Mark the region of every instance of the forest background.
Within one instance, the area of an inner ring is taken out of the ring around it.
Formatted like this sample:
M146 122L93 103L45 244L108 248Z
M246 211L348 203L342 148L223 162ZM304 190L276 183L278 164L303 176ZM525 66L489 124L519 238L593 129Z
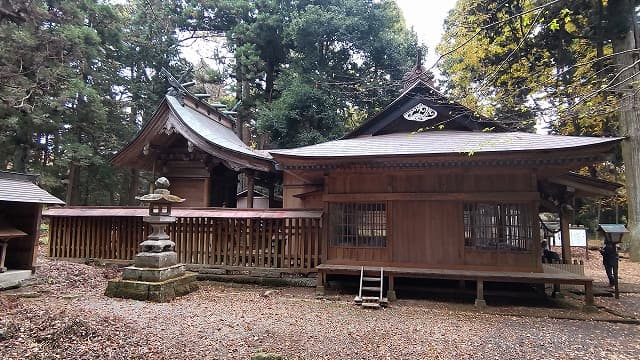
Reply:
M402 75L414 65L417 50L428 51L412 29L408 29L396 2L385 0L136 0L125 2L90 0L1 0L0 5L0 169L41 174L39 184L71 205L128 205L140 191L145 175L134 169L116 169L109 164L109 160L151 116L168 88L159 71L164 67L174 74L186 73L199 84L194 91L211 93L211 102L221 102L238 111L236 128L245 142L258 148L293 147L336 139L375 113L400 93ZM609 161L586 169L584 173L627 184L617 197L577 203L577 221L592 228L599 222L627 222L637 240L639 236L640 129L638 110L639 51L638 2L634 0L521 0L487 1L458 0L445 22L445 31L437 50L441 56L435 65L442 77L438 88L452 99L515 130L535 131L536 122L543 121L550 133L568 135L626 136L621 152ZM198 37L214 47L214 58L192 64L182 57L180 47ZM634 256L640 258L640 246Z

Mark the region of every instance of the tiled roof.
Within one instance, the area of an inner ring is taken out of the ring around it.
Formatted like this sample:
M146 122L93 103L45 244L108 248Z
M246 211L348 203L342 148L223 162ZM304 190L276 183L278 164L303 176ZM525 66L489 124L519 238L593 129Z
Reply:
M0 172L0 201L20 202L64 205L64 202L50 194L33 183L30 176L21 174L2 172Z
M493 133L487 132L453 131L431 131L412 134L408 133L397 133L373 136L368 135L347 139L336 140L309 146L285 150L271 150L273 155L284 155L307 158L336 157L385 156L398 155L417 155L502 152L527 151L538 151L560 149L568 149L620 141L620 138L581 137L573 136L547 135L518 132Z

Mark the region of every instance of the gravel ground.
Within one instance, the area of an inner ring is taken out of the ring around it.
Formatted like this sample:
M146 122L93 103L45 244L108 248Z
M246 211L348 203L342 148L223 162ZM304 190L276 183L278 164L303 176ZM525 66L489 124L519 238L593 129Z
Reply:
M316 300L310 288L282 288L265 297L268 288L244 285L202 283L199 291L163 305L103 297L107 279L119 275L117 268L90 266L49 260L41 256L35 284L26 288L0 293L0 329L5 329L7 339L0 344L0 359L247 359L259 350L281 353L285 359L524 359L636 359L640 357L640 334L638 326L601 321L557 319L552 317L612 318L605 310L589 315L576 311L569 297L566 308L548 308L536 306L492 306L489 313L476 312L471 304L428 300L402 300L381 311L363 310L352 305L349 296L338 296L333 300ZM620 307L638 306L640 296L624 293L621 299L605 298ZM620 267L637 275L639 268L629 263ZM39 297L31 298L12 295L27 292L37 293ZM598 305L603 305L603 298L596 298Z

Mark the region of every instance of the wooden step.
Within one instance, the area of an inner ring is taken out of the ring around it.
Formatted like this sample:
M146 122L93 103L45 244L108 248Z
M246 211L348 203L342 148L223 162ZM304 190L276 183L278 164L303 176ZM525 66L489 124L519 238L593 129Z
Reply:
M381 290L380 287L366 287L364 286L363 285L362 290L371 291L377 291L379 292Z
M362 280L364 281L375 282L379 282L380 280L380 278L378 277L363 277Z
M375 302L379 301L379 297L375 296L363 296L361 299L362 302Z

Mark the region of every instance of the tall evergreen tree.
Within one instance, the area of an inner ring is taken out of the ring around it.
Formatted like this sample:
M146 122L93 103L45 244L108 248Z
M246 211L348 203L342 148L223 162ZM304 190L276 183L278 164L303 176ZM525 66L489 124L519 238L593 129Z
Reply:
M394 1L350 0L346 1L288 0L255 0L233 1L214 0L194 3L186 13L193 16L186 29L226 35L227 45L234 57L233 72L236 82L236 99L240 101L239 126L256 119L258 131L270 134L272 142L278 146L290 146L308 144L335 138L344 133L346 127L353 127L370 113L378 109L395 95L400 87L399 79L412 64L418 47L416 34L407 29L399 9Z

